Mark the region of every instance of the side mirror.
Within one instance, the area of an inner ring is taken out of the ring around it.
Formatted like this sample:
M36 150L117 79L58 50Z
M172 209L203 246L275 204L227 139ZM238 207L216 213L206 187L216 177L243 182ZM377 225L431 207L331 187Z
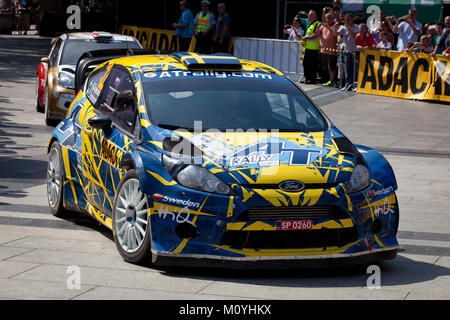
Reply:
M99 115L89 119L88 123L92 128L104 130L103 131L107 137L108 136L112 133L112 126L111 128L112 120L107 116L103 115Z
M49 58L48 57L44 57L40 59L40 61L48 64L49 62Z

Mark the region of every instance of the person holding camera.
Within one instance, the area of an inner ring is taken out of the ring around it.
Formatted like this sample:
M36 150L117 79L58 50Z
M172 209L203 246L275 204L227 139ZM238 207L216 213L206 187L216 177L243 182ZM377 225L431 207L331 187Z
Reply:
M435 56L435 55L440 53L444 48L448 48L450 45L450 16L446 16L444 20L445 28L440 36L440 38L437 43L434 49L431 53L431 56ZM438 27L442 28L442 25L438 25ZM438 36L439 34L439 29L438 31Z
M397 46L397 50L401 52L405 49L407 42L418 42L421 35L422 24L416 20L417 18L417 8L410 8L408 16L400 17L397 21L396 25L394 27L394 33L398 34Z
M304 33L303 29L301 28L300 17L296 16L293 21L292 25L286 25L284 28L283 33L288 35L288 39L286 40L293 41L297 41L301 39L303 37Z

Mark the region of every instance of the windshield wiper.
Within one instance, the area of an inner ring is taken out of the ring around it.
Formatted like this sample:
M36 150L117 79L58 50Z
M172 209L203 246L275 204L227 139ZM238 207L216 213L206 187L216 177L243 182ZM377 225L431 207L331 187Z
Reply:
M165 129L174 130L182 129L192 132L195 130L192 128L188 128L180 126L173 125L167 124L157 124L158 127Z

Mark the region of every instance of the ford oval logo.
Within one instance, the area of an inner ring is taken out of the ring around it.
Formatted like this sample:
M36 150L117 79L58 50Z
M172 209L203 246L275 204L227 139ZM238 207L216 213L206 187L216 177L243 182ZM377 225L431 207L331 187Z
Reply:
M279 184L279 188L285 191L290 192L298 192L304 189L305 187L304 183L301 182L296 180L286 180L288 181L284 181Z

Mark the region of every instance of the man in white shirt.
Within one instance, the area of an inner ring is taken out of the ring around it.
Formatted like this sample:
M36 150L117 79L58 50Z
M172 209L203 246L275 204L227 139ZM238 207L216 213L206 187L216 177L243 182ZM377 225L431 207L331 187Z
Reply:
M408 42L418 42L422 32L422 24L417 21L417 9L412 7L409 11L409 15L398 19L396 24L394 27L394 33L398 33L397 50L401 52L405 49Z
M304 31L301 27L300 18L297 16L296 16L293 21L293 22L292 26L286 26L284 30L284 33L289 35L287 40L292 41L299 41L302 37L304 35Z
M340 90L347 91L354 88L353 87L355 76L355 72L359 72L356 70L354 70L355 56L356 48L355 39L359 29L358 25L354 24L352 14L345 14L345 22L344 26L336 25L334 31L334 36L340 35L343 37L345 45L344 61L345 67L346 81L345 86Z

